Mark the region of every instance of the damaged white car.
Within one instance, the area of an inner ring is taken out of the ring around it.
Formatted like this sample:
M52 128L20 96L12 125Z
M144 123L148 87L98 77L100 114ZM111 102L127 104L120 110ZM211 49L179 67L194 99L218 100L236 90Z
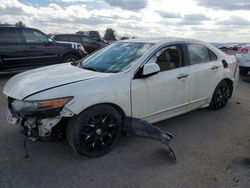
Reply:
M12 124L21 124L30 139L37 140L53 136L66 135L69 144L78 154L94 157L106 154L118 143L127 117L133 117L142 119L152 123L160 121L199 108L208 107L219 109L225 106L232 95L238 80L238 65L235 58L227 55L209 44L196 40L172 38L164 39L137 39L117 42L75 63L69 63L54 65L25 72L11 78L6 84L3 91L8 100L7 121Z

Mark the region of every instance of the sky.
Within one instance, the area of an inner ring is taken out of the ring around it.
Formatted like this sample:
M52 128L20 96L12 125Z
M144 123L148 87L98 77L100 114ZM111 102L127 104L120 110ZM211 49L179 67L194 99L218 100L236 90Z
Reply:
M200 39L209 42L250 42L250 0L157 0L0 0L0 22L3 23L7 22L13 24L21 20L26 26L36 28L46 33L74 33L78 31L93 30L98 30L102 36L106 28L111 28L115 30L119 36L154 37L180 37Z

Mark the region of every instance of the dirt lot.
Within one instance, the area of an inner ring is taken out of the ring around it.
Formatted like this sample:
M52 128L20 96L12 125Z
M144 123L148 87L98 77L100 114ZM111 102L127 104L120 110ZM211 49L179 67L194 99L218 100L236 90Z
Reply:
M250 187L250 83L241 80L236 91L234 96L224 110L213 111L202 109L158 123L157 126L169 131L175 135L172 145L176 153L178 162L175 165L171 160L165 146L159 143L135 137L123 138L118 146L110 153L104 157L92 159L81 157L72 152L67 143L62 141L45 143L38 142L34 143L28 142L28 147L30 154L30 158L26 160L23 146L24 136L19 133L20 128L17 126L10 126L6 124L5 117L6 100L1 91L0 99L0 187L26 187L91 187L124 188L131 187L142 188L163 187L204 188L202 187L224 188L235 187L246 188ZM0 75L0 89L2 90L4 84L10 76L6 75Z

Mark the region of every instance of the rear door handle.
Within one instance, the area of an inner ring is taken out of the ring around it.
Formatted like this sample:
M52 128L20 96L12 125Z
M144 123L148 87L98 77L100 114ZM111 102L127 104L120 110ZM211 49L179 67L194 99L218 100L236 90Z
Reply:
M215 65L211 67L211 70L215 70L219 68L220 67Z
M186 78L190 75L188 74L181 74L177 77L179 80L183 78Z

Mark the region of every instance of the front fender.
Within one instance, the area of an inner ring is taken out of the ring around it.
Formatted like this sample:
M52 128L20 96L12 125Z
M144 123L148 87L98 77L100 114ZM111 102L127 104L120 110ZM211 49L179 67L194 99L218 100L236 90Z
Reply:
M88 80L59 87L50 89L33 95L25 99L28 100L43 100L63 97L68 96L74 96L73 100L65 106L70 111L77 115L87 108L94 105L104 103L109 103L114 104L120 107L124 112L126 116L131 116L131 111L130 88L130 81L127 76L123 73L117 73L117 74L110 76L102 78L95 78L97 79Z

